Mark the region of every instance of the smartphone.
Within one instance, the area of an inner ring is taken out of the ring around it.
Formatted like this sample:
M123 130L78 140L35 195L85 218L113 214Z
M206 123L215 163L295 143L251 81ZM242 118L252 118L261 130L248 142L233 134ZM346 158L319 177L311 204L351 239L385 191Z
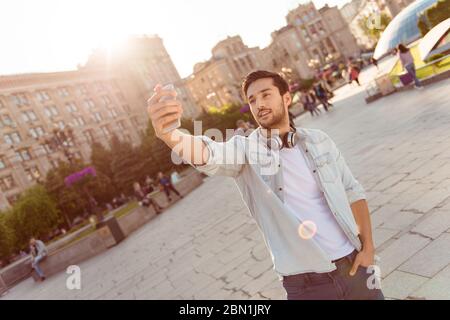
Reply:
M179 128L181 125L180 119L179 119L171 123L169 123L165 128L164 126L163 133L165 134L170 132L175 129ZM172 84L168 84L161 89L165 90L175 90L174 85ZM161 98L160 101L164 101L172 99L172 97L170 96L165 96Z

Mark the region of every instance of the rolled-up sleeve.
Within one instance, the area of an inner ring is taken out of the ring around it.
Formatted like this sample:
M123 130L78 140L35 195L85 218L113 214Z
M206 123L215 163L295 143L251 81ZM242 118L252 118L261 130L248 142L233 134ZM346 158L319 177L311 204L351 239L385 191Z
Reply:
M199 138L206 144L209 155L207 163L202 165L190 164L199 171L211 176L223 176L236 177L240 174L244 164L245 164L245 153L240 140L239 139L243 137L235 136L225 142L217 142L206 136L196 136Z

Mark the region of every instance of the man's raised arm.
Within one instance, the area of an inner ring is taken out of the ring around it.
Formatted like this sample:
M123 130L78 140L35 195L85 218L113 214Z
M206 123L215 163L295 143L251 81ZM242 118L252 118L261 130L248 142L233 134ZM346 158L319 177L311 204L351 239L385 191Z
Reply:
M245 156L243 151L235 137L226 142L217 142L205 136L195 136L185 133L180 130L176 129L166 133L163 130L167 125L181 118L183 110L180 101L176 100L176 91L164 90L158 84L153 95L148 101L148 113L157 137L165 142L179 157L199 170L209 175L219 175L236 177L241 172L242 166L245 161ZM166 96L171 96L173 99L162 101L160 99Z
M181 118L183 111L180 101L176 100L176 91L164 90L159 85L155 87L155 91L151 98L147 102L148 113L155 131L156 136L167 144L169 148L173 150L179 156L188 163L196 165L203 165L207 163L209 156L208 148L203 140L199 137L184 133L180 130L176 129L167 133L163 133L163 128L169 124ZM173 99L162 101L159 100L165 96L171 96Z

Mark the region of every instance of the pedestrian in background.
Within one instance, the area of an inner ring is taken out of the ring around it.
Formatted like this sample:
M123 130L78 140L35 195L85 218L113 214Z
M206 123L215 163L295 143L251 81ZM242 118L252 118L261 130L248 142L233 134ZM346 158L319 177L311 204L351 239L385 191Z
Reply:
M316 113L318 116L321 112L316 106L316 99L313 92L312 92L308 89L302 89L302 93L300 99L301 102L305 110L309 111L313 117Z
M416 71L414 61L414 59L410 51L407 47L400 43L397 47L397 53L399 60L400 60L403 67L406 71L413 79L414 83L414 87L417 89L423 89L423 87L416 75Z
M158 180L161 188L165 193L168 201L171 202L172 200L170 196L170 192L173 192L181 198L183 198L184 197L180 194L178 190L176 190L171 181L169 177L165 176L162 172L159 172L158 175Z
M46 278L44 273L40 266L41 262L46 259L48 252L46 246L41 240L33 238L31 238L29 243L30 247L30 252L32 259L32 268L35 270L39 277L41 281L44 281Z
M313 88L315 95L317 98L321 103L326 111L327 112L329 112L329 107L333 105L332 104L328 102L328 96L326 91L319 81L316 81L313 86Z

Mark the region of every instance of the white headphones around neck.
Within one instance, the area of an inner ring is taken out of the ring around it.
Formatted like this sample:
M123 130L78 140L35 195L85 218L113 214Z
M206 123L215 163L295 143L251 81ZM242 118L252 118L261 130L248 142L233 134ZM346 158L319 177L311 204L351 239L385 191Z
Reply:
M284 148L293 148L296 144L298 140L295 127L291 126L292 130L288 132L281 137L278 135L276 135L268 139L267 140L267 145L269 149L274 150L280 150Z

